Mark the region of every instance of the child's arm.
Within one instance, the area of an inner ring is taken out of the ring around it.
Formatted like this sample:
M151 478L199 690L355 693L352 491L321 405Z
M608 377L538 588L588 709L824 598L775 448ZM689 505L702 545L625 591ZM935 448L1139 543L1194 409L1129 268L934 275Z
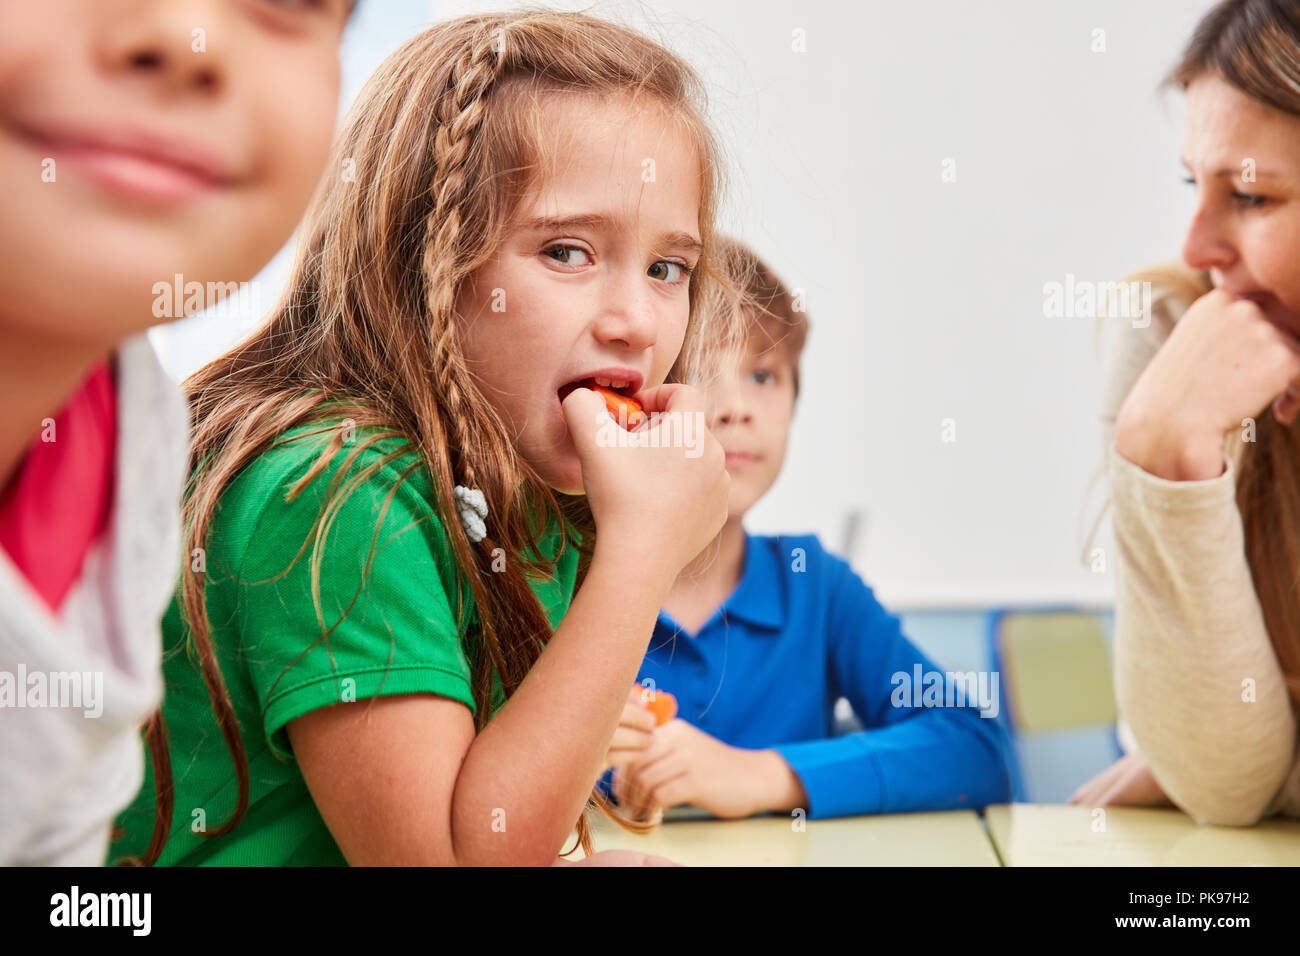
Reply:
M591 565L561 624L518 689L476 737L470 711L462 704L425 693L333 706L306 714L288 723L290 742L322 816L350 863L551 864L571 833L598 775L649 642L658 612L682 566L709 542L725 519L729 482L719 444L707 431L693 458L666 442L636 448L598 447L596 428L583 428L605 405L596 394L581 388L565 399L565 410L583 465L584 483L599 529ZM642 394L647 410L696 414L699 400L685 386L663 386Z
M817 581L825 602L824 647L833 691L845 694L870 730L836 738L819 738L754 750L729 745L685 721L675 720L655 730L652 741L629 765L616 768L609 786L617 800L652 811L660 805L692 804L724 819L804 808L811 817L827 817L887 812L972 808L1010 799L1009 742L995 719L979 717L978 678L971 706L927 709L913 706L910 692L903 708L891 706L894 674L937 673L936 667L902 636L897 618L888 615L846 563L818 549L809 559L820 564L809 577ZM984 675L992 709L998 689Z
M980 717L978 701L967 707L915 707L910 689L918 664L922 675L942 672L902 635L899 620L885 611L865 584L843 560L823 554L831 599L828 615L830 662L836 683L868 730L843 736L773 747L800 779L809 799L809 816L822 817L857 814L975 808L1010 799L1009 742L997 719ZM909 687L905 700L900 688Z
M559 628L522 684L476 739L471 712L459 702L430 695L402 695L324 708L289 723L289 737L315 802L350 864L550 864L582 811L646 649L659 608L671 585L672 576L628 578L626 562L598 545L586 578Z

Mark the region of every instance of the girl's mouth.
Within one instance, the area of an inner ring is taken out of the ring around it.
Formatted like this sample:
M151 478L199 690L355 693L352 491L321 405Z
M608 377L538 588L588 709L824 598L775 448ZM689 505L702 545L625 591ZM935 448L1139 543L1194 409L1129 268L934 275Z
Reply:
M633 396L636 392L639 381L601 376L594 376L576 380L561 387L557 392L561 405L565 397L575 389L581 387L588 387L603 399L608 414L626 430L635 430L647 420L644 410Z
M633 385L630 381L595 376L597 377L584 377L562 385L557 391L560 402L564 401L571 392L578 388L593 388L597 384L630 398L635 392Z

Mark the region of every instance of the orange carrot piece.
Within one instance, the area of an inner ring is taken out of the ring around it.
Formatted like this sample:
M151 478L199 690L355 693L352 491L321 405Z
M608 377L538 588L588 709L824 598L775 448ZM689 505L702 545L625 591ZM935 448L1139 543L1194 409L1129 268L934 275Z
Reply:
M677 713L677 702L675 696L665 691L655 690L649 700L644 701L646 707L655 716L655 726L662 726L674 718Z
M628 429L635 428L645 420L646 416L641 406L633 399L607 387L593 384L587 386L602 396L610 414L616 421L620 421L620 411L625 409L626 425Z

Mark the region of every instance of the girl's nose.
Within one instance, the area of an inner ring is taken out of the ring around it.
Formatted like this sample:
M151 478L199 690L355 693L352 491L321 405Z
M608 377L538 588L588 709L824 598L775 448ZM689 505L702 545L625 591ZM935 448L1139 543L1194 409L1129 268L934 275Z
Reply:
M633 350L643 350L655 344L658 332L658 318L652 302L646 278L635 268L630 268L613 275L604 290L604 308L597 326L597 336L601 341L622 345Z

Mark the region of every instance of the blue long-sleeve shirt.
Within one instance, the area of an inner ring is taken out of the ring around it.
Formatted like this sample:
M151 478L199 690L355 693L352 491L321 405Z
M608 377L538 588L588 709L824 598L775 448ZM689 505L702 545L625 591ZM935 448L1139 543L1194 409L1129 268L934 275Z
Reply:
M982 717L979 702L942 690L943 673L903 636L898 618L888 613L846 561L825 551L816 536L746 536L744 572L735 591L693 637L662 611L637 680L677 696L678 716L725 743L744 749L774 749L786 760L805 788L808 818L879 813L974 808L1011 800L1010 741L994 716ZM840 696L847 698L865 730L833 738L834 707ZM612 770L601 781L608 794ZM986 689L997 689L986 673Z

